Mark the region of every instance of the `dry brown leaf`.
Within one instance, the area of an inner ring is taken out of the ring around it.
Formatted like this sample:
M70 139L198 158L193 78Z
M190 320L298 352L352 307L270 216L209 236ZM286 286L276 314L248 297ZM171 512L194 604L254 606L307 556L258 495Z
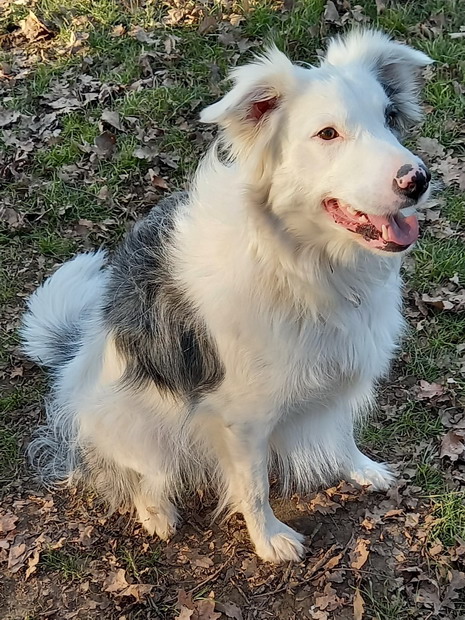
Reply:
M207 569L213 566L213 560L207 556L199 556L190 561L193 566Z
M0 516L0 533L7 533L12 531L16 528L16 524L18 520L17 516L10 512L8 512L5 514Z
M24 563L26 558L27 550L25 543L20 543L12 545L9 551L8 560L8 569L13 573L17 572L22 567Z
M129 32L129 36L136 38L139 42L144 43L148 45L155 45L160 39L154 38L141 27L139 26L133 26Z
M105 157L110 156L114 152L116 144L116 137L111 133L105 130L103 133L95 138L95 145L99 154Z
M33 554L28 560L28 567L25 574L25 579L27 580L30 575L34 572L36 571L40 556L40 552L37 548Z
M417 146L420 153L428 155L432 159L440 158L441 159L445 157L446 153L445 148L441 145L437 139L433 138L424 137L420 137L417 141Z
M216 30L218 26L218 21L216 17L212 15L208 15L203 19L199 25L198 29L198 33L202 35L210 33Z
M313 499L308 502L308 508L312 511L316 511L322 514L334 514L342 506L330 499L326 493L320 492Z
M118 37L122 36L126 33L126 29L124 25L120 24L117 24L113 29L111 35L114 37Z
M363 567L367 560L369 555L370 539L358 538L354 550L350 553L351 560L350 567L358 570Z
M335 4L332 0L328 0L325 7L324 16L324 21L330 23L341 24L340 16Z
M362 620L365 607L364 601L359 589L360 588L356 588L356 589L353 601L354 616L354 620Z
M229 618L236 620L243 620L243 615L241 610L238 606L233 603L221 603L217 602L215 608L219 611L224 614Z
M465 457L465 429L454 429L446 433L442 439L440 456L441 458L448 457L453 461L457 461L461 457Z
M221 613L215 612L215 601L211 598L207 598L196 601L195 606L195 612L192 616L193 620L217 620L221 617Z
M176 616L175 620L189 620L192 616L194 614L194 610L188 608L184 606L182 606L179 614Z
M115 571L111 571L104 583L104 591L109 592L119 592L123 590L129 586L129 583L127 582L124 569L118 569Z
M431 305L440 310L450 310L454 308L454 304L450 301L438 296L436 297L432 297L427 294L422 294L422 301L430 305Z
M38 17L31 11L30 11L28 16L24 19L19 22L22 34L30 41L36 41L50 36L51 32L44 23L40 21Z
M0 109L0 128L5 127L10 124L15 123L21 116L20 112L12 110L4 109Z
M437 383L430 383L422 379L419 383L418 398L423 399L430 399L436 396L442 395L444 392L444 387Z
M119 130L122 130L121 121L119 112L107 109L103 109L101 116L101 120L112 126Z

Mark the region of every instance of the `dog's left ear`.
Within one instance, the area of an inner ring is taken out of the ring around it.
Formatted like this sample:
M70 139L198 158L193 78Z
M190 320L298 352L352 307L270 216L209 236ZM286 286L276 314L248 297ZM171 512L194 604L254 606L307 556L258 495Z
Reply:
M219 101L201 111L200 120L205 123L216 123L223 131L223 137L233 156L240 157L249 155L253 149L260 151L269 144L279 123L285 101L294 90L296 82L295 74L296 68L287 57L273 45L264 55L257 58L254 62L234 69L229 76L234 83L233 88Z
M419 101L421 70L434 61L425 54L406 45L393 41L386 34L372 30L356 30L343 37L335 39L329 45L324 62L331 65L340 66L358 64L368 67L377 77L390 99L402 125L407 126L417 122L421 117L421 111Z

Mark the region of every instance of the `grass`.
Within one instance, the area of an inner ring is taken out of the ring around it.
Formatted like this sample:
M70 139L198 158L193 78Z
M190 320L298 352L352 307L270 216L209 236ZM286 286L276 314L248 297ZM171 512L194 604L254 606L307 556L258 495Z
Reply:
M127 547L118 548L117 554L123 566L129 574L133 576L138 581L143 575L148 573L152 579L158 580L160 574L163 570L161 564L161 549L157 547L146 552L139 552L135 550Z
M39 565L46 570L59 573L62 578L66 580L77 580L81 579L86 575L88 558L75 551L68 551L64 549L47 549L41 553Z
M394 417L376 419L364 425L360 431L360 439L363 445L366 445L374 449L386 449L394 442L400 441L405 442L426 440L438 437L441 433L443 429L443 425L435 413L418 403L412 401L400 406Z
M447 547L454 546L460 539L465 540L465 505L463 492L447 492L446 493L431 497L433 506L432 515L434 519L429 532L430 539L434 541L438 540Z
M161 28L160 21L166 14L166 3L107 0L37 0L32 10L54 30L55 38L41 49L28 77L12 85L1 106L42 117L51 111L43 97L62 83L66 92L85 93L79 81L83 74L93 79L96 97L79 110L59 112L41 143L23 163L13 161L14 147L3 147L3 154L14 167L12 178L0 178L1 199L25 215L25 227L12 230L0 224L0 306L10 311L0 342L0 371L6 367L18 340L9 322L14 312L19 313L24 294L37 274L22 274L23 256L34 256L48 268L67 259L84 246L113 245L129 221L149 208L152 197L146 198L148 169L167 178L171 189L181 186L193 171L205 146L196 141L201 128L195 121L201 108L219 97L227 87L224 81L229 65L249 59L265 41L273 40L295 60L314 62L316 50L325 47L323 39L339 30L332 24L321 24L326 0L296 0L293 11L280 11L272 0L254 2L229 43L223 31L199 34L197 21ZM465 80L465 47L462 40L449 37L464 24L460 0L426 0L422 2L393 2L378 16L375 0L359 0L365 14L377 25L426 52L437 61L425 86L424 99L429 111L417 134L438 139L445 148L463 155L463 124L465 101L457 86ZM448 488L447 478L437 461L438 439L444 432L437 409L412 400L399 405L395 414L384 414L361 430L362 443L389 456L393 445L401 447L407 462L409 447L426 446L412 464L412 476L423 502L429 502L433 519L429 539L451 546L465 535L465 508L460 494ZM465 320L463 314L431 310L420 332L413 329L403 345L404 359L399 365L400 376L436 382L449 375L459 378L457 346L463 343ZM408 283L418 293L431 293L457 276L465 287L465 248L462 237L465 220L465 197L452 186L441 192L441 214L458 234L439 240L427 232L414 252L415 264ZM30 403L40 401L32 389L16 382L0 399L0 486L14 478L23 460L22 445L29 430L23 427L19 413ZM369 584L363 592L368 617L378 620L419 617L404 594L386 584L383 591ZM163 565L159 547L144 553L125 544L116 551L120 564L135 581L162 581ZM48 549L41 553L40 567L75 582L86 577L88 558L71 549ZM95 141L105 128L100 120L104 109L119 113L123 129L110 128L116 141L114 153L105 158L95 153ZM31 8L27 4L13 3L0 16L0 33L12 33ZM430 38L421 34L418 26L439 12L445 15L446 29ZM92 221L100 231L84 243L73 232L82 219ZM76 32L87 34L84 53L71 54L62 50ZM129 34L135 25L146 29L154 41L143 43ZM148 146L156 156L151 160L138 158L135 151ZM15 64L16 55L7 49L0 51L0 61ZM238 2L221 9L242 14L245 3ZM205 3L205 14L218 15L218 3ZM103 186L108 187L109 200L98 196ZM115 37L112 29L121 24L125 32ZM200 597L210 592L210 586L196 594ZM14 125L7 131L18 132Z
M419 486L424 490L427 495L434 495L443 492L445 486L444 477L438 466L427 462L417 464L417 471L414 480L415 485Z
M450 376L459 363L457 356L457 346L463 343L463 335L465 331L465 315L437 311L432 317L421 332L416 333L412 330L404 344L404 357L405 361L402 371L407 375L421 378L427 381L436 381L446 374Z
M389 584L384 584L384 590L380 592L374 589L373 585L370 581L367 586L361 588L361 593L366 605L365 613L367 618L371 620L393 620L415 618L415 609L411 608L408 602L401 592L397 591L392 593L389 589Z

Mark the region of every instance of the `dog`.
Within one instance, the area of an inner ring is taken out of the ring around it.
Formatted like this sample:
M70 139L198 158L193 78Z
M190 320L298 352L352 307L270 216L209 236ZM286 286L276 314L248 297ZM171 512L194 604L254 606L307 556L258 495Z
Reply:
M276 518L269 503L269 471L277 471L284 492L308 491L344 478L375 490L386 490L395 479L387 465L374 462L359 450L354 439L354 425L372 406L377 382L386 375L402 331L400 262L419 235L415 210L428 202L431 176L422 161L399 142L404 131L420 120L420 73L432 59L378 31L362 30L332 40L318 66L294 64L273 45L255 60L232 71L232 88L223 98L202 111L201 121L219 126L219 137L198 167L190 191L161 200L130 232L112 257L102 250L79 255L63 265L31 296L21 329L25 354L50 370L54 384L47 405L47 420L30 445L30 456L47 482L92 484L112 507L131 507L146 531L168 541L175 534L181 498L203 485L218 491L218 511L241 512L259 558L272 562L299 561L305 554L304 537Z

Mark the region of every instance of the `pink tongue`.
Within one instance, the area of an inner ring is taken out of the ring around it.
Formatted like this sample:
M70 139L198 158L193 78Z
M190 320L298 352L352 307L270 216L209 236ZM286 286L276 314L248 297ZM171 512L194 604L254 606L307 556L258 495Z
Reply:
M404 218L401 214L389 217L366 214L369 220L381 233L383 225L387 227L388 233L388 241L403 246L411 245L413 243L417 240L419 233L418 219L413 215Z

